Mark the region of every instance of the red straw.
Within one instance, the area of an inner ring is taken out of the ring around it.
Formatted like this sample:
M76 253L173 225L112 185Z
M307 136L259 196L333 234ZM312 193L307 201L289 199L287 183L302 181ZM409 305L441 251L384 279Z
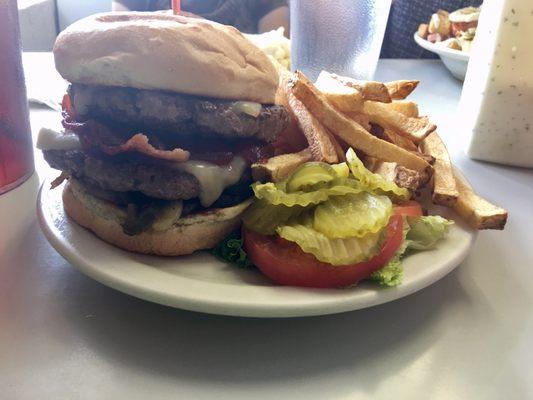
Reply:
M175 14L179 14L181 10L180 4L180 0L172 0L172 5L173 13Z

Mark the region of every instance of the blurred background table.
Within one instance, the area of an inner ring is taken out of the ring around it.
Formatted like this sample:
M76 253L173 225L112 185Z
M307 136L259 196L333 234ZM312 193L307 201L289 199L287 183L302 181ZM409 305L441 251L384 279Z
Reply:
M381 60L376 80L421 79L420 86L412 97L438 126L455 162L481 194L510 210L510 219L504 232L481 232L471 254L458 269L434 285L399 301L360 311L323 317L267 320L220 317L177 310L145 302L114 291L80 274L52 249L40 231L35 214L35 199L40 179L54 174L36 150L37 176L0 199L0 397L7 399L172 399L337 399L341 398L402 399L533 399L533 312L533 232L533 170L508 168L469 160L462 151L465 133L454 118L461 88L439 61ZM40 71L53 69L51 54L24 54L29 93L46 93ZM41 126L59 124L59 112L35 105L30 108L34 139Z

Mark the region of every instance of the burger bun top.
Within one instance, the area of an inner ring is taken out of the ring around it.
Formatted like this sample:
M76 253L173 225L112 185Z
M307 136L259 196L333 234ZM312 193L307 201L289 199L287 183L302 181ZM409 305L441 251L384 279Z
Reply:
M161 12L121 12L95 14L74 23L58 36L54 48L56 68L66 80L77 83L97 85L131 87L141 89L163 90L187 94L226 99L253 101L267 104L274 103L278 80L277 69L263 52L242 35L236 28L206 20Z

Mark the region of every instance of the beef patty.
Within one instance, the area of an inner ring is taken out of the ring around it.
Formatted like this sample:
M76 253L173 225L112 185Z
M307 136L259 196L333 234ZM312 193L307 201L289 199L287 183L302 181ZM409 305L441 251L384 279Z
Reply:
M75 180L80 182L86 191L95 197L112 203L118 206L126 207L129 204L145 205L154 202L154 198L145 195L136 191L120 192L104 189L79 178ZM236 205L253 196L253 192L249 180L241 180L240 182L225 189L221 195L210 208L224 208ZM202 207L198 198L193 198L188 200L183 200L183 208L182 215L186 215L199 210L206 209ZM156 199L156 201L164 205L164 200Z
M165 164L150 163L144 162L131 158L118 160L117 157L97 157L80 150L44 150L43 155L52 168L62 170L83 181L103 189L119 192L138 191L145 195L159 199L170 200L190 199L200 195L200 185L198 181L193 175Z
M287 127L290 118L286 108L276 105L262 105L258 116L254 117L241 111L236 102L195 96L157 90L145 90L129 88L71 84L69 92L78 120L93 118L100 119L130 127L138 131L145 130L184 135L217 135L229 138L245 138L252 137L269 142L274 141L280 132Z
M166 200L185 200L194 199L200 195L200 184L194 176L184 171L172 167L164 163L148 163L143 159L121 158L119 162L116 157L95 156L80 150L44 150L42 154L51 167L68 173L86 185L94 196L122 205L132 202L137 203L148 202L143 196ZM250 185L252 181L250 171L245 171L237 184L227 187L218 200L214 203L213 207L226 207L240 203L245 199L252 196Z

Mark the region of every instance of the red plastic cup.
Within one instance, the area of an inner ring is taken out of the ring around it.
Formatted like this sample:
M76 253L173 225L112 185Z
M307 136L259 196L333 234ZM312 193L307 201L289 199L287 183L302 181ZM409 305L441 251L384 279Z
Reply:
M180 14L181 12L181 1L179 0L172 0L172 9L174 14Z
M17 4L17 0L0 0L0 195L18 186L31 176L34 170L34 164L31 133L29 121L29 114L21 55L21 45Z

